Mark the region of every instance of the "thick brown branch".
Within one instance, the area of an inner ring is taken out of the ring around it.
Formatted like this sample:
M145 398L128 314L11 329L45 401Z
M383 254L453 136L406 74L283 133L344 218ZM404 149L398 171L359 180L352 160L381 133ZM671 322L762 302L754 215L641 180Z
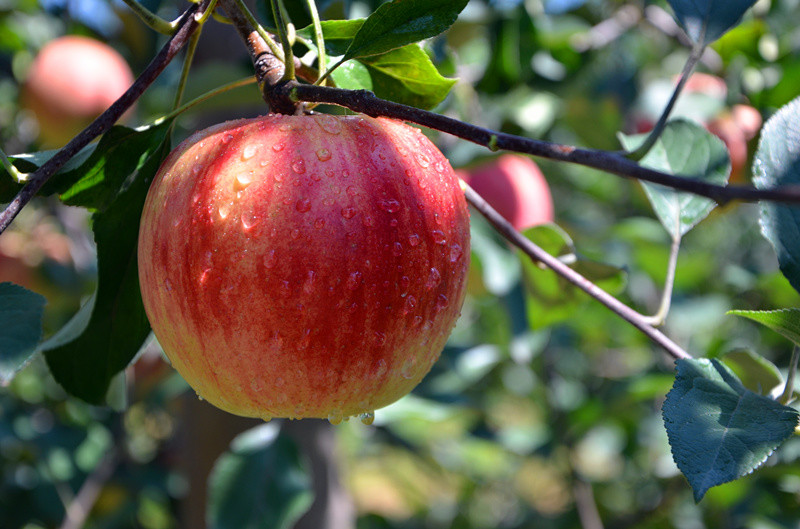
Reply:
M380 99L367 90L349 90L291 82L279 88L284 95L298 101L333 104L375 117L384 116L411 122L444 132L495 150L501 149L590 167L625 177L659 184L709 198L721 204L734 200L747 201L765 200L796 204L800 203L800 186L785 186L769 189L759 189L749 186L721 186L681 176L677 176L646 168L616 152L579 148L497 132L434 113Z
M128 90L94 121L51 158L30 175L27 182L0 215L0 234L8 227L20 211L55 173L84 147L96 138L108 130L141 95L145 90L158 76L186 43L198 26L196 18L204 12L208 5L209 0L205 0L201 3L190 6L181 17L176 31Z

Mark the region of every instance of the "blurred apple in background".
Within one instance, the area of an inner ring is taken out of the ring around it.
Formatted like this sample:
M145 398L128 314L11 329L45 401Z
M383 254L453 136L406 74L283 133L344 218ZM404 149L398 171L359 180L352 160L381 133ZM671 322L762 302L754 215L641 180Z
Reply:
M472 168L458 170L457 174L519 231L537 225L554 221L554 210L552 198L546 179L537 165L529 157L513 154L504 154L486 163Z
M688 79L669 119L686 118L701 123L710 132L723 140L730 154L731 162L730 182L740 182L748 177L749 170L747 166L749 154L748 142L756 136L762 125L762 117L758 110L748 104L738 104L728 107L726 102L728 94L726 82L722 78L704 73L695 73ZM645 89L635 112L633 129L639 133L650 132L670 97L677 79L673 79L670 83L662 82L653 83Z
M43 47L33 61L21 90L20 103L34 114L39 125L39 141L43 148L60 148L90 123L124 93L134 80L130 67L119 53L105 43L83 36L68 35L55 39Z

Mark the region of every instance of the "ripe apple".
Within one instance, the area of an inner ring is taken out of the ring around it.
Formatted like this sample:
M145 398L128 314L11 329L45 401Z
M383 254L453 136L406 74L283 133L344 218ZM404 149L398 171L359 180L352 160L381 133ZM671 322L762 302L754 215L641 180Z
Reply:
M110 106L132 83L134 78L130 68L122 56L105 43L83 36L69 35L55 39L43 47L33 61L21 90L21 103L33 112L39 124L39 139L43 147L50 148L61 147Z
M309 115L303 116L270 115L265 117L227 122L193 134L167 157L150 188L141 220L138 251L139 277L145 307L155 334L171 362L202 398L231 413L254 417L329 418L333 423L354 415L366 416L412 391L437 359L459 315L464 296L470 249L468 208L458 181L447 160L419 130L389 119L354 116Z
M547 181L538 166L530 158L514 154L503 154L490 162L467 171L459 171L459 176L489 203L495 209L519 231L537 225L554 221L553 202Z

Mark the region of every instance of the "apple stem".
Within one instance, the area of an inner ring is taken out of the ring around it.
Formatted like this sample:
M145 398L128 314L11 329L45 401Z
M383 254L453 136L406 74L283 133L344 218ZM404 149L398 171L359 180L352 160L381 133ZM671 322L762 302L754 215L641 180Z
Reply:
M646 318L617 299L555 257L522 235L478 194L468 184L463 183L466 200L489 221L502 235L534 261L541 263L566 280L605 306L620 317L638 329L675 359L688 359L693 357L668 337L649 323Z
M210 0L204 0L200 3L190 5L179 19L177 31L171 36L156 56L123 95L119 98L104 112L46 162L28 176L26 184L0 214L0 233L4 232L22 209L51 177L85 146L112 127L115 122L125 113L166 67L185 44L199 25L194 17L195 13L204 13L210 4Z

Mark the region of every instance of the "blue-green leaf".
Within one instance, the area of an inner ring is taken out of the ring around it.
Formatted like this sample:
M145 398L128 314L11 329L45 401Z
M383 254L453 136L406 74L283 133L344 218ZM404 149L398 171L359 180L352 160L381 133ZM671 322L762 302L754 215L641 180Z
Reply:
M715 41L730 29L738 24L746 11L754 4L757 0L668 0L679 22L691 39L696 43L706 45Z
M798 412L771 399L747 390L729 368L717 360L693 359L678 361L675 382L664 403L662 413L674 460L693 488L695 500L700 501L709 488L737 479L757 469L779 445L793 433L798 423Z
M763 129L753 168L753 181L755 186L761 188L790 185L800 185L800 98L797 98L781 109L767 121ZM795 289L800 293L800 207L767 202L762 202L760 220L762 233L775 249L781 271Z
M0 337L0 386L6 386L20 369L27 363L34 352L42 334L42 319L43 309L46 302L44 297L21 286L4 281L0 286Z
M280 434L280 426L276 422L258 426L239 435L231 444L231 449L220 457L215 465L208 482L208 497L207 520L210 529L289 529L309 508L313 499L310 476L302 462L296 446L289 438Z
M642 166L673 174L717 184L726 184L730 171L730 160L728 152L723 142L700 125L691 121L680 119L669 122L662 134L647 154L640 162ZM643 187L661 223L674 239L679 238L691 229L714 209L717 203L707 198L684 192L679 192L663 186L642 182ZM624 148L630 151L634 150L645 138L646 134L631 136L619 135Z

